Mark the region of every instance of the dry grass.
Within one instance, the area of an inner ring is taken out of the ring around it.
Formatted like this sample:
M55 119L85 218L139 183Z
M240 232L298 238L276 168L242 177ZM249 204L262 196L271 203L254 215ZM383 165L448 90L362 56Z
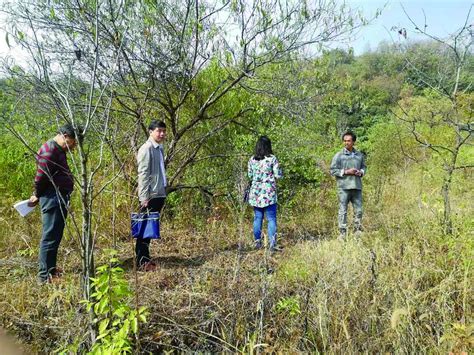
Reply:
M160 267L156 273L135 273L133 266L133 244L127 238L127 211L121 211L115 238L120 257L137 297L132 302L150 307L150 318L141 331L138 345L142 353L178 349L182 351L278 352L366 352L439 353L473 351L472 282L473 238L471 229L472 203L461 198L471 186L455 187L455 204L464 207L456 211L457 235L450 237L442 237L437 221L439 214L435 191L416 179L407 182L402 174L387 183L381 196L373 197L370 184L366 193L366 231L360 241L352 236L344 243L334 239L336 205L332 185L297 197L301 203L279 213L280 242L285 246L284 253L273 255L252 249L250 213L238 217L224 206L207 218L207 223L199 227L170 220L163 222L163 240L152 243L152 253ZM62 284L38 287L35 280L37 249L40 229L39 216L33 216L25 221L7 211L1 223L0 296L0 323L31 347L33 352L48 352L82 338L86 320L79 302L79 263L77 239L67 235L60 250L60 261L67 273ZM113 244L103 227L97 249L97 263L103 262L101 250ZM244 217L244 225L238 223L240 217Z

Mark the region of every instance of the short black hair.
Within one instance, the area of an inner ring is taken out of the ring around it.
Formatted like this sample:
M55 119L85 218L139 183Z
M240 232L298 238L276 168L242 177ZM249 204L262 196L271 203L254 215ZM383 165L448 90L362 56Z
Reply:
M260 136L258 140L255 147L255 153L254 158L257 160L261 160L265 158L267 156L269 156L273 154L272 150L271 141L267 136Z
M67 123L62 126L58 129L58 133L64 135L66 135L71 138L76 139L82 142L83 138L83 128L80 124L75 128L71 123Z
M150 131L154 131L157 128L161 128L166 129L166 125L165 122L156 120L152 120L154 121L151 121L148 127L149 132Z
M341 138L342 138L343 141L344 139L344 137L348 135L350 135L352 138L353 142L355 142L357 138L356 134L352 131L350 130L346 130L348 131L344 132Z

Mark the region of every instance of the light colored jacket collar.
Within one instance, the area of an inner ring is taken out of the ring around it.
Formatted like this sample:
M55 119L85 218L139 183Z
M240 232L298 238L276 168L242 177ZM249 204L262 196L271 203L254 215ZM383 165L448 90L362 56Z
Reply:
M352 151L347 150L344 146L343 150L343 154L349 155L354 154L358 153L357 152L357 150L353 147Z
M160 146L160 144L155 141L151 136L150 138L149 136L148 141L150 141L154 148L156 148Z

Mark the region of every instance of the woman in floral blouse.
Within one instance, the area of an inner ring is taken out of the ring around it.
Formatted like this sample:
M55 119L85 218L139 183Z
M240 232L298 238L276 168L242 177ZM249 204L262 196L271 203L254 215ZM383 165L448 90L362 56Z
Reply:
M261 136L256 143L255 154L248 162L248 176L251 181L251 185L249 193L249 204L254 207L254 218L253 229L256 246L258 249L262 247L261 234L263 215L267 216L269 245L271 251L276 251L276 241L277 223L276 219L277 205L277 200L276 179L281 178L282 175L277 158L273 154L270 139L265 136Z

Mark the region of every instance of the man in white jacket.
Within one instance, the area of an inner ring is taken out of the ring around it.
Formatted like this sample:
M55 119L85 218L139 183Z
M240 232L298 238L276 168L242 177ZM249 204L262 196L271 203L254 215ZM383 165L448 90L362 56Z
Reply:
M138 190L141 212L161 212L165 202L166 194L165 189L167 185L165 170L165 162L163 150L163 144L166 138L166 124L162 121L152 121L148 127L149 133L149 138L140 148L137 155L138 173ZM137 238L135 251L136 255L137 265L141 271L152 271L156 270L156 264L151 260L149 251L150 239Z

